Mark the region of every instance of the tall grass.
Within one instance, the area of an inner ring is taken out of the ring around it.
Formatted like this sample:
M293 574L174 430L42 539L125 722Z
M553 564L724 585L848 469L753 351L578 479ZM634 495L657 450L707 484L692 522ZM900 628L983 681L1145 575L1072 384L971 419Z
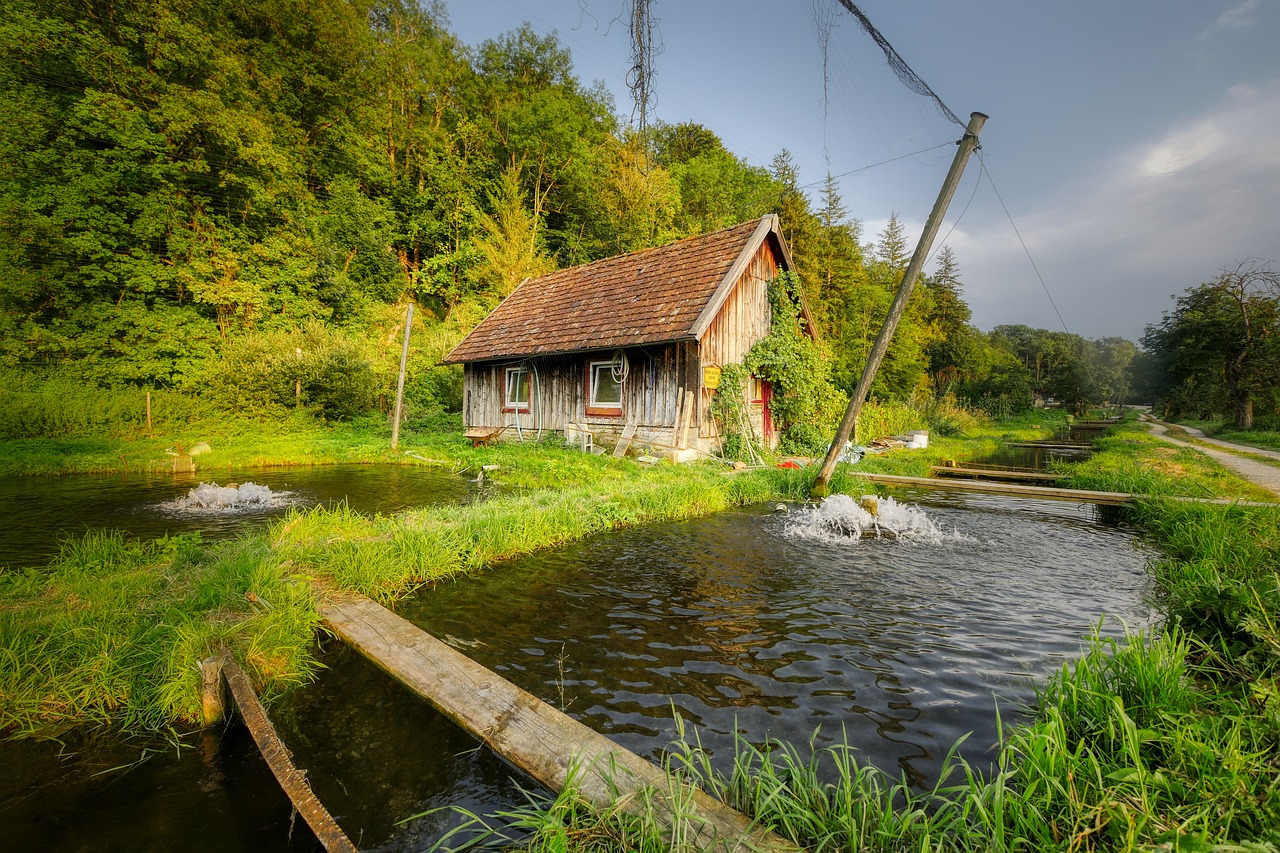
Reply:
M803 487L803 473L755 471L729 477L708 466L680 469L661 469L630 478L498 496L478 505L430 507L393 516L364 517L344 507L295 512L274 527L270 536L274 551L299 571L306 571L339 588L352 589L384 602L401 596L424 583L456 573L473 570L538 550L553 548L608 530L665 520L698 517L741 504L797 495Z
M308 677L318 665L311 653L317 618L310 588L282 571L260 537L205 548L194 535L137 543L117 533L92 533L66 543L57 559L47 569L0 574L0 729L30 734L64 722L111 722L127 728L157 729L177 721L197 721L200 709L199 662L224 645L233 649L269 694Z

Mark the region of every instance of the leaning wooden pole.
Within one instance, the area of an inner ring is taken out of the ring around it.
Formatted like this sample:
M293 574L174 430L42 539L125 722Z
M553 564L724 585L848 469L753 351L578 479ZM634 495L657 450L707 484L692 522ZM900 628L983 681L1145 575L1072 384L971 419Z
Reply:
M244 721L269 767L297 810L306 821L327 853L357 853L357 849L314 793L305 777L305 772L297 768L259 701L250 681L229 652L224 651L219 657L221 672Z
M402 410L404 386L406 372L413 312L413 303L410 302L407 309L406 319L398 381L391 445L392 450L397 450Z
M975 111L971 116L963 137L959 140L957 152L890 308L889 313L868 357L856 390L842 419L812 489L814 496L823 497L827 494L830 480L838 458L854 431L863 405L919 275L923 267L969 158L978 145L979 134L988 116Z

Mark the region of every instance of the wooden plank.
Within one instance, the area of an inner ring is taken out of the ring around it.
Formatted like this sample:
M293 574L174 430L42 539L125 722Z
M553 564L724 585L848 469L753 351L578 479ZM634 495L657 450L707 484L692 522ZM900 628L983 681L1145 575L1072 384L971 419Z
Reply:
M223 651L219 657L223 676L244 721L269 767L297 810L304 818L326 851L330 853L356 853L357 849L315 795L305 777L305 772L297 768L261 705L248 678L228 651Z
M1125 493L1104 492L988 482L972 480L948 480L944 482L937 479L895 475L864 473L855 471L850 472L872 482L896 485L954 489L1012 496L1061 500L1112 505L1124 505L1133 502L1133 496Z
M676 415L672 437L672 444L678 449L682 449L681 438L687 413L685 402L685 394L683 385L678 385L676 393Z
M937 479L861 472L854 469L849 472L870 482L898 486L911 486L971 491L1010 496L1111 505L1126 505L1144 499L1160 499L1190 503L1201 503L1227 506L1280 507L1280 503L1242 500L1223 498L1218 499L1172 496L1157 496L1048 487L954 479L945 481Z
M1055 482L1060 476L1050 473L980 468L935 466L931 470L937 475L944 477L965 478L1017 482Z
M678 448L683 449L688 448L688 432L690 424L698 420L699 413L696 404L695 392L687 389L684 393L684 416L678 440Z
M613 458L620 458L624 457L637 429L637 422L630 422L625 425L621 436L612 453Z
M1024 442L1013 441L1004 443L1006 447L1029 448L1035 448L1055 450L1076 450L1088 448L1092 446L1092 442L1087 441L1073 442L1052 442L1030 441Z
M321 614L330 629L370 661L480 739L502 757L551 790L560 792L573 769L577 787L597 807L643 808L647 800L634 794L645 788L653 789L652 805L669 819L673 802L680 802L683 813L692 810L696 816L685 829L692 835L696 849L723 852L753 850L799 853L800 849L699 790L678 783L654 765L552 707L371 600L355 595L321 604Z

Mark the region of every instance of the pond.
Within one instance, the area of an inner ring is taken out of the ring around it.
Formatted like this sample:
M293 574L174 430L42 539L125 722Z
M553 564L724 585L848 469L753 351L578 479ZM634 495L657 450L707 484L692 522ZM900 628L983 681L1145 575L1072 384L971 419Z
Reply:
M183 474L150 472L52 477L0 478L0 506L10 507L0 528L0 569L46 565L57 553L60 539L93 530L118 529L144 540L197 531L207 540L227 539L246 529L267 524L293 507L312 507L346 500L353 509L368 514L393 512L417 506L474 500L479 487L462 477L441 468L379 464L224 470ZM220 505L218 500L195 501L190 495L203 484L265 485L271 492L262 500L248 494L234 505Z
M1082 639L1099 621L1108 636L1147 623L1145 555L1128 529L1096 518L1092 507L940 491L899 492L898 501L920 507L934 531L928 536L860 540L816 530L805 508L752 507L701 519L614 532L426 590L397 610L467 654L641 755L657 756L672 739L678 712L723 762L735 732L756 743L771 736L804 745L818 728L820 743L846 736L863 760L927 785L953 742L968 732L963 755L980 767L993 759L997 707L1006 724L1018 718L1046 672L1077 656ZM8 789L0 792L0 813L20 843L75 849L102 847L271 850L310 849L315 842L301 826L290 837L289 809L243 732L235 729L182 752L161 751L133 769L108 769L139 758L143 746L74 735L63 758L48 744L9 745L0 750ZM396 820L425 809L457 803L485 813L523 800L511 770L467 735L352 653L331 642L320 679L273 706L272 716L319 795L362 850L421 850L457 819L446 812L396 828Z

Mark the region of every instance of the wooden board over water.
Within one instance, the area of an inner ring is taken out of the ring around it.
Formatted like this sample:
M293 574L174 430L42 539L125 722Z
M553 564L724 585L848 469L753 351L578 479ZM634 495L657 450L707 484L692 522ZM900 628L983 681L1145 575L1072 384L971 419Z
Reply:
M935 466L931 469L935 475L947 478L1000 481L1007 482L1028 482L1049 483L1058 480L1058 475L1050 473L996 468L957 467Z
M1180 502L1201 503L1229 506L1252 506L1277 507L1279 503L1219 498L1203 498L1176 496L1150 496L1098 491L957 479L942 479L859 472L854 472L861 478L870 482L888 485L942 488L989 493L1015 497L1072 501L1077 502L1119 506L1131 504L1149 497Z
M639 806L646 798L632 796L646 787L655 792L648 806L673 811L672 801L679 799L679 811L697 814L688 827L699 850L736 851L743 849L800 853L800 848L755 825L752 820L699 790L679 785L656 766L557 710L368 598L344 594L341 599L321 605L321 615L334 633L384 671L429 702L508 761L551 790L559 792L572 777L580 793L598 807L609 808L628 801Z

